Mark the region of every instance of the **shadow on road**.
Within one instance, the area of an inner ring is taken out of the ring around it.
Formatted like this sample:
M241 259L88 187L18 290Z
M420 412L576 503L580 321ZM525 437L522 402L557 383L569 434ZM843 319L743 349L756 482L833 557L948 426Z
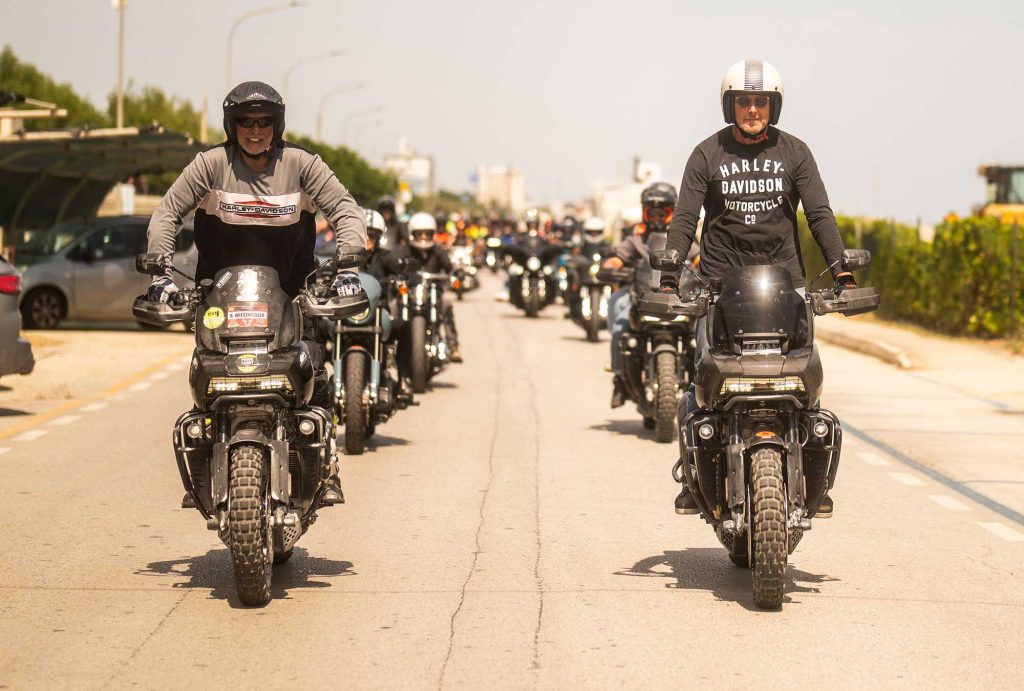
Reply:
M229 550L225 549L212 549L204 555L191 558L153 562L134 573L146 576L166 576L177 579L186 578L190 580L171 584L172 589L209 589L211 598L228 601L232 608L245 608L236 596ZM331 584L314 578L353 575L351 562L309 556L308 550L296 546L291 559L286 564L274 566L271 590L273 599L288 599L290 590L310 588L330 588Z
M592 425L588 428L597 431L602 431L644 439L654 440L655 436L654 431L646 429L640 419L634 420L606 420L604 423Z
M0 408L0 417L8 417L19 416L32 415L29 412L21 410L16 409Z
M402 438L385 436L378 433L369 439L366 443L367 448L371 450L394 446L408 446L411 442Z
M696 548L678 551L667 551L662 554L642 559L629 568L614 574L624 576L665 578L671 581L665 584L666 588L673 589L710 591L718 600L732 601L751 611L764 611L754 605L753 600L750 570L733 565L723 548ZM790 566L787 570L784 602L791 602L790 595L794 593L819 593L819 584L839 580L829 576L809 573Z

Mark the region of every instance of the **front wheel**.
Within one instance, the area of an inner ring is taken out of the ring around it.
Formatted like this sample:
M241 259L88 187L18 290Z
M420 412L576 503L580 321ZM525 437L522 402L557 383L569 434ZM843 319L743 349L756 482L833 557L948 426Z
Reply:
M751 454L752 530L753 591L755 603L761 609L778 609L782 604L788 553L785 488L783 481L781 453L775 448L762 448Z
M264 451L262 447L252 444L240 444L231 451L228 497L228 527L227 542L231 553L237 593L242 603L248 606L264 606L271 598L270 587L272 573L273 545L270 530L268 503L269 499L268 477L264 469Z
M538 286L536 281L530 281L529 290L529 294L525 306L526 316L530 318L534 318L538 316L540 309L540 303L541 303Z
M598 286L592 286L589 291L590 311L589 319L586 323L587 339L590 342L598 342L601 323L600 311L601 297L601 288Z
M355 455L363 453L367 431L367 420L366 407L363 395L366 383L366 362L367 356L362 352L354 350L346 354L344 360L345 386L345 417L344 421L346 453Z
M658 385L656 403L656 422L655 433L656 441L660 443L669 443L675 438L676 429L678 375L675 353L669 352L657 353L656 366L656 380Z
M429 365L426 341L426 316L418 315L413 317L410 326L410 364L412 384L415 393L425 393L427 386Z

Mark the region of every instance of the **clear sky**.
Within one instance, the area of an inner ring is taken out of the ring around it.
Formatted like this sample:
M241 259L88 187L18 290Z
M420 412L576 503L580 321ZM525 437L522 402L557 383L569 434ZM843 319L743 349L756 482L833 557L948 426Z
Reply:
M476 164L514 164L524 171L528 195L538 201L587 195L594 180L625 180L633 155L661 162L666 176L677 183L692 147L722 126L718 87L728 65L748 57L764 57L781 71L787 92L780 127L810 144L836 210L935 222L951 209L963 213L982 200L983 185L975 170L981 162L1024 163L1024 54L1024 6L1017 0L826 0L751 2L517 0L510 2L435 0L428 2L308 0L308 6L255 17L238 26L232 80L261 79L283 90L284 74L297 60L334 49L345 50L345 57L307 63L294 70L287 95L289 129L312 135L321 98L330 89L365 80L366 90L331 98L325 110L325 140L341 143L348 114L381 105L384 114L351 120L351 145L376 163L403 133L417 150L435 156L440 184L457 190L469 187L468 178ZM153 85L197 103L205 96L215 112L225 92L227 36L232 23L244 13L282 0L129 0L126 18L126 73L135 86ZM117 16L109 0L0 0L0 42L60 81L67 81L100 106L117 82Z

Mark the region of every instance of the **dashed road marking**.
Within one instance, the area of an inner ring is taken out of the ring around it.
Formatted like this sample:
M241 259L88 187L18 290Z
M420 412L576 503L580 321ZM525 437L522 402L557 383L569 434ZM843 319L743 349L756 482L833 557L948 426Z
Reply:
M100 401L83 406L80 410L83 412L95 412L104 408L107 407L108 403Z
M1013 542L1024 542L1024 534L1001 523L980 522L977 524L997 536L1005 540Z
M149 380L157 381L165 379L170 376L170 371L158 371L150 376Z
M129 387L127 391L136 392L140 392L146 390L152 386L152 382L148 381L143 381L135 384Z
M944 508L955 511L969 511L971 510L969 506L950 496L946 495L929 495L930 499Z
M13 438L12 441L21 442L25 442L32 441L46 434L46 430L40 430L31 430L23 433Z
M179 362L171 364L167 368L168 371L173 372L179 371L185 368L190 365L191 361L191 356L188 362Z
M0 455L2 455L6 453L11 449L7 448L0 448Z
M81 418L80 416L74 415L68 415L53 420L49 423L52 425L61 426L69 424L74 422Z
M900 483L909 486L921 486L925 484L923 481L914 475L907 473L895 472L897 473L889 473L890 477Z
M889 465L889 462L876 454L865 452L858 452L857 455L861 460L869 465L876 466L885 466Z

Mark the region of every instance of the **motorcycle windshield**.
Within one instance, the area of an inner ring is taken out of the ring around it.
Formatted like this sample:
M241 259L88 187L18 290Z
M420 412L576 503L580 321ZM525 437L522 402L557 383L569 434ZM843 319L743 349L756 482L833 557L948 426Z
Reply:
M270 351L294 344L298 339L298 324L291 300L281 286L277 271L270 267L254 265L227 266L214 276L214 286L196 311L196 335L200 347L217 352L229 353L229 342L241 340L266 341Z
M651 290L657 290L660 286L660 280L661 272L651 268L648 257L650 251L665 249L667 242L667 233L650 233L647 244L648 255L642 260L637 262L635 279L637 287L641 293Z
M794 288L789 272L781 266L765 266L734 267L723 282L721 292L715 303L715 317L713 327L713 336L716 349L739 354L751 350L770 353L777 348L783 352L806 345L809 337L809 325L805 300Z

